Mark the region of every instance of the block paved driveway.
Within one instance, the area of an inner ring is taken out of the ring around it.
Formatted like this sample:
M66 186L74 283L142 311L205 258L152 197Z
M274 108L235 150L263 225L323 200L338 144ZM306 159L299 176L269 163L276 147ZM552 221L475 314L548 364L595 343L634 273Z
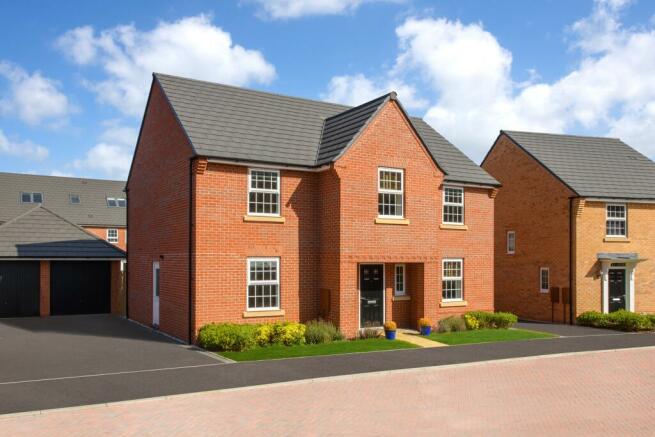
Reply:
M655 346L655 334L632 334L567 327L567 337L551 339L424 349L418 349L243 363L224 364L204 353L186 347L131 322L110 316L102 315L20 319L0 319L0 414L49 409L258 385L299 380L379 371L403 369L572 352ZM547 325L520 325L528 328L546 330L565 328Z
M7 435L37 437L41 435L84 436L92 432L99 435L287 436L292 435L478 435L490 436L525 435L547 436L652 435L655 423L655 350L653 347L559 355L355 375L178 396L48 412L32 415L0 416L0 427Z

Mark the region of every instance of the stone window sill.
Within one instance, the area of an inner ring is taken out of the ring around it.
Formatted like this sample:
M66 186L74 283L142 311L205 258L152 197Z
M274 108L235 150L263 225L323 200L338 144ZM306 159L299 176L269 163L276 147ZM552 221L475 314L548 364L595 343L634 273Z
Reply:
M255 222L278 223L285 223L285 219L284 217L274 216L258 216L244 215L243 220L245 222Z
M407 225L411 224L409 219L405 219L383 218L376 218L375 221L376 224L400 225Z
M268 310L264 311L243 311L243 318L252 318L273 317L280 317L285 315L285 310Z
M440 307L444 308L453 307L464 307L468 305L467 301L463 300L461 301L449 301L443 302L443 300L440 304Z
M399 295L397 296L392 296L392 301L409 301L411 300L411 296L407 295Z
M630 239L626 237L606 237L602 240L605 242L614 242L629 243L630 241Z
M439 225L440 229L455 230L468 230L468 226L466 225L445 224L443 224Z

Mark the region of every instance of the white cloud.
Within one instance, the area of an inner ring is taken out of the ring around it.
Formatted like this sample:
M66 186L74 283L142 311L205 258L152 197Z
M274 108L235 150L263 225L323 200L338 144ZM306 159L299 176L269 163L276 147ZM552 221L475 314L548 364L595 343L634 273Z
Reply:
M88 86L96 92L99 100L114 106L124 113L133 116L142 116L153 71L241 86L256 82L268 83L275 78L275 69L258 50L247 49L234 43L229 33L212 24L210 16L200 15L171 22L162 21L153 30L143 31L131 25L122 25L96 33L92 27L86 26L70 30L56 40L56 46L75 63L88 66L93 65L99 66L107 75L107 79L96 82L87 82Z
M252 3L257 3L261 9L262 15L268 18L275 19L288 19L316 15L336 15L354 12L358 8L364 3L385 2L401 2L404 0L248 0Z
M13 141L8 138L0 128L0 153L12 156L15 156L30 160L43 160L47 158L50 152L45 147L35 144L30 141Z
M54 170L50 172L50 176L69 177L74 177L74 175L73 173L56 170Z
M583 129L601 135L618 135L647 155L655 158L655 74L655 30L651 28L624 28L620 21L620 12L630 2L623 0L598 0L590 16L576 22L569 29L574 37L571 46L581 54L578 63L571 72L552 82L543 82L536 71L529 71L531 79L526 83L516 83L511 78L512 54L500 45L497 39L479 23L466 24L445 19L408 19L395 30L399 40L399 52L390 78L414 85L412 89L421 90L417 83L425 83L425 89L438 96L427 111L424 118L477 161L482 158L501 128L556 132ZM356 74L360 83L371 89L379 88L378 81ZM342 93L339 100L345 101L348 94ZM405 97L399 92L401 103Z
M418 109L425 108L428 104L427 100L416 95L416 89L412 86L405 83L399 80L390 79L386 81L378 81L372 80L361 74L352 75L336 76L332 78L325 93L321 94L321 98L327 101L341 103L351 105L358 105L387 93L391 91L395 91L403 96L402 103L409 109ZM377 83L381 82L381 86Z
M36 125L47 119L56 124L64 122L67 116L77 110L61 91L59 83L42 75L38 71L30 74L18 65L5 61L0 61L0 76L4 77L8 83L7 95L0 99L0 112L7 114L15 114L22 120L30 124Z
M128 173L138 133L136 128L123 125L119 120L109 120L104 123L105 129L99 138L99 142L87 151L84 158L74 161L72 165L75 169L87 171L87 170L98 171L109 177L120 179L125 179Z

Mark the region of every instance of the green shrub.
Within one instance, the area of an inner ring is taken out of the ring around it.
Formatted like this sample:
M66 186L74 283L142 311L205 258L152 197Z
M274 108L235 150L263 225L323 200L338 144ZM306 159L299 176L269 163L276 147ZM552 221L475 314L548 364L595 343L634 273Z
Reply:
M361 330L359 334L359 338L362 339L369 339L378 338L380 337L382 333L379 329L371 328L366 328L362 330Z
M446 318L439 321L438 326L438 332L442 333L447 332L452 332L465 331L467 328L465 321L461 316L451 316Z
M463 319L464 317L465 324L467 329L470 330L475 330L480 329L480 322L474 315L470 314L464 314Z
M255 345L255 339L254 335L258 325L223 323L219 324L209 324L200 328L198 336L199 345L205 349L217 351L242 351L250 348Z
M315 344L328 343L334 341L343 340L344 338L343 334L336 328L334 324L328 321L318 320L316 321L311 321L306 324L305 335L305 341L309 344Z
M467 326L477 326L477 328L469 328L472 329L507 329L514 325L518 320L517 316L511 313L505 312L497 312L495 313L483 311L472 311L466 313L464 317L467 322Z
M257 345L264 347L273 344L282 344L288 346L301 344L305 344L305 325L294 322L277 322L272 324L263 324L258 327L254 335Z
M625 310L621 310L606 314L594 311L584 312L577 317L577 322L579 325L628 331L635 331L650 330L655 328L655 316L636 313Z

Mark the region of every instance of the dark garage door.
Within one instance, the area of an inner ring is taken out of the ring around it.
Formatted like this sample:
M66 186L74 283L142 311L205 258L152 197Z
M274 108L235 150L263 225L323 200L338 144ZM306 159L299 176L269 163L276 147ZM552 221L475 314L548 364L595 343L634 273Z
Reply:
M87 314L106 313L110 312L110 264L106 262L82 262L69 261L65 262L51 262L51 315L58 315Z
M16 317L39 316L39 292L40 288L39 271L39 262L10 261L0 262L0 317Z

